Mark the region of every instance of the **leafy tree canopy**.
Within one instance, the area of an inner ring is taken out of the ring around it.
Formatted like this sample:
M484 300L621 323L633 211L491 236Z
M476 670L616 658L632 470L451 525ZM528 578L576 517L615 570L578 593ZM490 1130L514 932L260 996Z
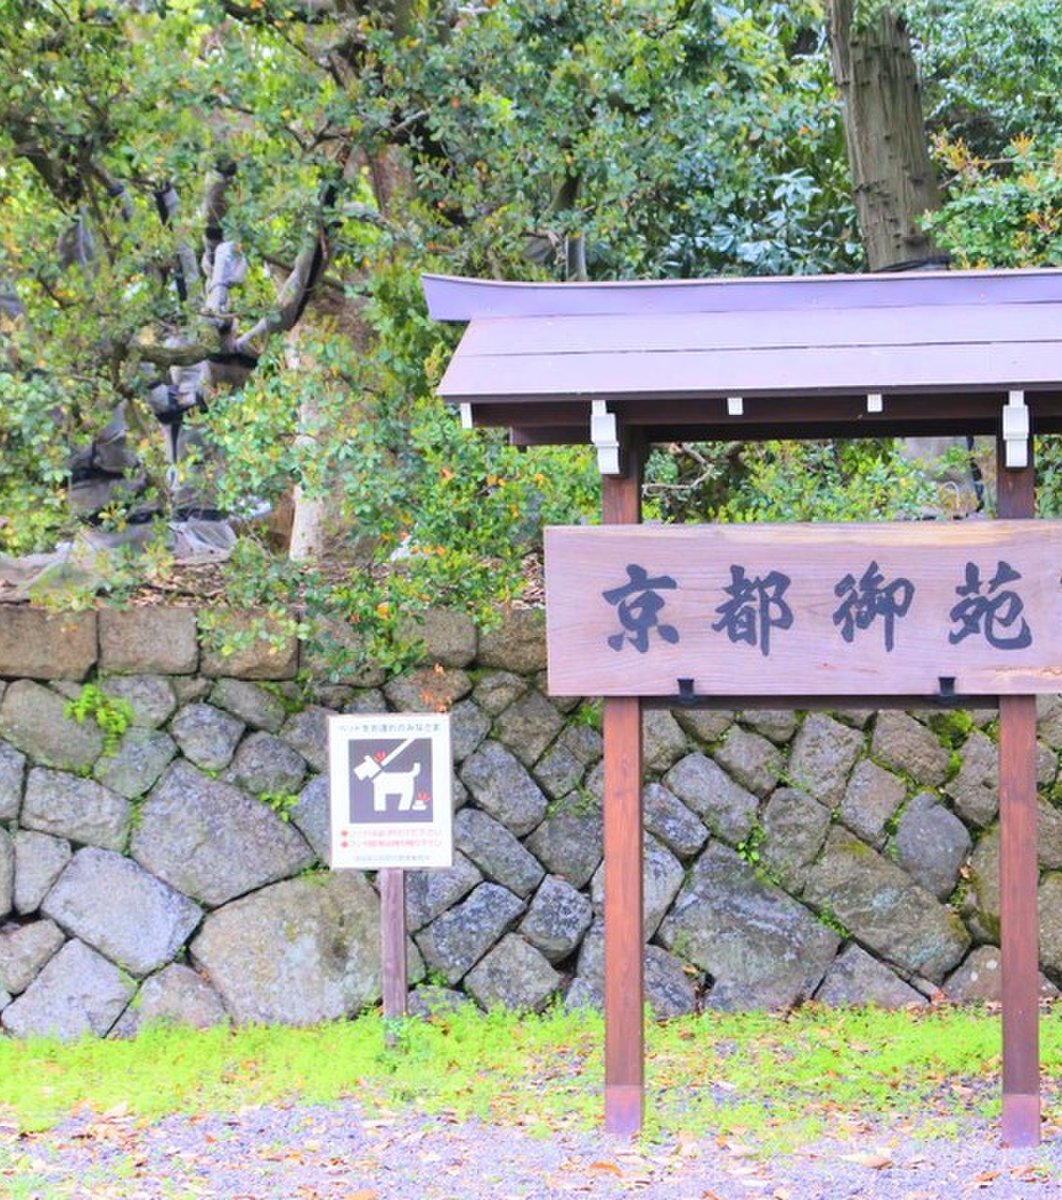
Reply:
M521 554L535 544L539 522L592 511L594 476L585 451L515 452L494 436L462 434L431 393L453 334L426 321L417 280L423 269L498 277L601 278L809 272L859 268L841 133L816 1L516 0L475 5L419 0L0 0L0 552L45 549L73 528L66 499L71 447L83 448L74 465L88 477L101 463L128 483L95 518L113 529L135 512L165 518L192 502L244 515L291 490L327 500L336 538L356 553L357 568L320 592L350 609L387 615L406 599L474 601L519 587ZM910 0L922 47L941 161L954 161L953 196L934 229L949 244L987 239L984 255L1040 260L1053 254L1031 218L1023 155L1034 154L1038 187L1054 187L1048 155L1059 58L1047 0L957 5ZM659 512L741 515L759 511L739 481L801 477L767 449L708 449L709 460L736 469L736 492L674 490L676 461L657 456ZM236 554L251 585L239 598L307 596L312 573L293 574L248 542ZM861 509L874 513L894 494L892 448L871 445L857 462L871 470ZM853 478L852 455L828 449L803 472L824 498ZM982 200L1005 184L1026 189L1006 207L1032 245L1015 247L1013 223L1000 233ZM404 569L381 576L371 566L398 553ZM786 511L816 506L795 496Z

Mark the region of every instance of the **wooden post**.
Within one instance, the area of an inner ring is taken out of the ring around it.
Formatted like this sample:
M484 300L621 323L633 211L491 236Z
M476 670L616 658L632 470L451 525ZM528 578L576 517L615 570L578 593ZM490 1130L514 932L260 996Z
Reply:
M641 1129L644 1105L642 813L641 804L642 761L641 700L636 697L609 697L603 701L604 777L605 938L605 1127L608 1132L631 1137ZM602 515L604 523L639 523L641 515L642 446L636 442L627 446L626 475L602 478Z
M407 1012L407 996L408 986L406 948L405 873L403 869L381 869L378 876L381 904L381 957L383 1014L385 1021L404 1017ZM391 1032L385 1031L385 1040L390 1044L394 1038Z
M999 705L1000 857L1003 1060L1002 1142L1007 1147L1030 1147L1040 1144L1040 1100L1038 1026L1039 972L1037 892L1038 882L1036 756L1036 703L1033 695L1000 696ZM997 443L998 516L1008 518L1032 518L1035 514L1034 470L1031 461L1025 469L1006 469L1003 439Z

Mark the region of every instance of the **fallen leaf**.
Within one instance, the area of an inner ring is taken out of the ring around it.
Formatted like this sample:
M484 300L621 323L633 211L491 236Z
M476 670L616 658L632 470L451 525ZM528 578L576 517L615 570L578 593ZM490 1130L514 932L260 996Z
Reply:
M379 1200L379 1195L374 1189L359 1189L354 1192L346 1195L342 1200Z
M622 1169L614 1163L603 1161L597 1161L590 1164L587 1169L594 1172L613 1174L619 1176L623 1174Z
M842 1160L874 1170L880 1170L893 1166L892 1158L882 1153L869 1152L841 1155Z

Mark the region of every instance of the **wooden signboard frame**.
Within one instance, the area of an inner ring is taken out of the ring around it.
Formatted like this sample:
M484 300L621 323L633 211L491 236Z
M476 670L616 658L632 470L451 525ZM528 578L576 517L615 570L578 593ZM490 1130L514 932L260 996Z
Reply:
M641 476L649 444L670 441L996 435L998 518L1028 521L1036 512L1031 433L1062 433L1062 270L1038 270L598 284L519 284L425 277L430 314L438 320L470 322L438 391L460 409L465 425L504 426L517 445L592 442L602 472L602 524L633 526L641 522ZM608 694L603 701L605 904L605 1129L617 1134L635 1134L642 1126L644 1099L642 888L642 705L718 703L719 696ZM999 706L1003 1072L1002 1139L1006 1146L1031 1146L1040 1141L1035 695L1030 691L938 697ZM928 698L873 690L859 695L742 695L742 707L896 707ZM696 663L677 678L696 678Z

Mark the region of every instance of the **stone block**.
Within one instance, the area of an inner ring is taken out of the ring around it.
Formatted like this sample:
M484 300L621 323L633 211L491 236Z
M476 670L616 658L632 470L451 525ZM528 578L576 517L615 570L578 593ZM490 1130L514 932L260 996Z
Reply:
M764 838L759 850L761 861L788 890L798 893L802 890L808 869L821 850L830 824L830 812L824 805L797 789L780 787L772 795L764 811L763 822Z
M316 772L328 771L328 717L335 714L330 710L314 706L310 706L300 711L292 714L281 729L279 736L302 756Z
M1037 719L1038 737L1050 747L1056 751L1062 751L1062 697L1055 695L1039 695L1037 699Z
M531 767L540 757L564 726L564 719L553 705L537 690L531 688L497 717L494 723L494 737L508 747L524 766Z
M566 796L580 785L590 765L599 761L602 754L602 737L597 730L584 724L574 723L567 726L537 763L533 771L534 777L550 798L558 800Z
M445 667L466 667L475 660L478 646L478 636L475 624L467 614L444 609L431 609L420 613L400 617L397 632L400 641L415 641L421 644L420 659L427 664L439 664Z
M158 973L145 980L137 994L112 1031L112 1036L133 1037L143 1028L161 1024L199 1028L209 1028L227 1021L228 1017L220 996L204 977L184 964L172 963Z
M905 799L906 786L900 778L865 758L857 764L852 772L840 806L840 820L851 830L871 845L879 847L884 844L887 824Z
M735 719L735 713L729 710L699 709L672 709L677 722L686 733L706 745L711 746L722 738Z
M821 713L811 713L806 718L794 741L790 756L788 775L793 785L831 809L841 802L850 773L864 747L864 739L861 733Z
M526 914L518 927L518 932L540 952L551 964L559 963L574 952L593 919L593 908L586 896L564 880L556 876L546 876L537 891Z
M95 848L85 848L78 851L42 903L42 912L71 934L97 950L134 976L145 976L171 960L199 923L202 915L199 906L125 856Z
M1044 875L1038 890L1038 910L1040 917L1039 944L1039 953L1040 961L1044 968L1056 974L1062 973L1062 872L1051 872Z
M590 880L601 861L603 850L603 823L600 810L595 805L588 805L582 796L574 793L543 821L526 840L526 846L551 874L560 876L577 888L582 888Z
M195 674L199 663L196 616L192 609L173 606L156 606L123 610L105 609L99 613L100 669L108 673L180 675Z
M166 723L177 709L177 697L170 680L157 675L136 674L102 677L99 681L99 686L106 695L128 702L133 710L132 724L137 727L156 728Z
M981 731L975 729L967 739L962 749L960 770L945 786L945 791L952 801L957 813L968 823L980 827L988 826L995 818L998 808L998 753L996 744Z
M1000 950L994 946L986 945L974 948L960 966L945 980L943 989L947 998L955 1003L1000 1003L1002 999L1002 958ZM1059 995L1058 989L1041 973L1039 977L1039 994L1042 999L1056 999Z
M460 669L424 668L400 675L388 681L384 686L383 691L392 709L401 712L448 712L458 700L468 695L472 688L472 681L466 672Z
M529 609L513 609L504 615L499 625L480 634L478 662L481 667L500 669L527 675L546 667L546 650L544 616L541 610Z
M242 722L227 713L208 704L199 702L187 705L180 710L171 722L170 731L182 753L193 764L205 770L219 771L229 765L245 728Z
M929 1002L922 994L900 978L890 969L856 944L851 944L839 954L830 966L822 983L814 997L816 1001L835 1007L873 1005L886 1008L899 1008L909 1006L924 1006Z
M51 614L39 609L4 603L0 608L0 675L15 678L48 680L57 679L83 680L97 661L97 614L93 612Z
M115 792L92 780L44 768L34 768L29 772L21 818L22 827L80 843L118 851L124 849L132 812L129 801Z
M72 857L72 850L68 840L21 828L14 834L15 870L14 902L15 910L22 916L37 911L46 894Z
M914 880L940 899L946 899L954 890L959 878L959 872L971 848L971 838L964 824L932 794L923 792L914 797L903 811L892 843L896 861Z
M467 975L464 986L467 992L485 1009L501 1006L516 1010L541 1011L560 984L562 977L538 950L516 934L507 934Z
M998 826L993 826L979 838L970 857L967 875L968 887L963 903L962 914L970 929L978 940L998 943L1000 936L1000 894L999 883L1000 837Z
M11 925L0 930L0 986L14 995L26 990L51 958L55 955L66 940L63 932L53 921L45 919L22 925Z
M213 680L198 676L174 677L170 680L179 706L196 702L204 699L211 690Z
M26 756L4 741L0 741L0 820L7 821L14 820L17 816L21 805L26 763Z
M694 865L693 871L660 929L659 939L667 949L704 969L715 980L707 1001L708 1006L725 1010L787 1007L815 993L838 947L840 938L782 890L757 878L755 872L732 849L713 841Z
M790 709L754 709L742 711L738 716L742 724L748 726L777 744L782 745L791 740L797 729L798 723L796 714Z
M295 634L280 626L276 620L263 613L219 611L214 614L217 624L208 637L201 640L200 673L209 677L224 676L248 680L283 680L295 678L299 663L299 645ZM218 647L225 644L226 639L230 639L241 647L226 655Z
M897 866L839 827L833 827L821 859L809 870L803 898L822 912L837 918L859 941L879 955L903 969L939 983L964 955L970 939L959 918Z
M132 727L125 734L113 754L102 755L97 761L93 773L98 782L130 800L145 794L157 781L177 752L176 744L168 734L157 730Z
M56 692L30 680L21 679L7 687L0 710L0 736L39 765L73 771L89 770L102 751L103 737L95 722L88 720L80 724L65 715L66 700Z
M282 820L266 806L235 787L207 777L185 762L173 764L142 806L140 823L131 840L130 853L142 866L179 891L214 908L245 893L299 872L313 863L315 855L296 828Z
M544 817L547 805L545 796L523 766L507 748L494 741L487 741L465 761L459 775L481 808L510 829L518 837L524 836L536 827Z
M684 872L682 866L666 847L650 835L645 837L643 849L643 937L646 942L653 937L678 893L684 878ZM598 912L603 912L605 895L607 886L606 863L602 862L591 882L591 899Z
M118 1019L136 990L135 982L117 967L82 942L73 940L66 943L48 962L23 994L0 1013L0 1023L10 1033L18 1037L55 1037L62 1041L74 1041L86 1034L106 1035Z
M666 1019L695 1012L697 1007L697 982L702 975L680 958L656 945L648 945L644 948L643 967L644 996L656 1019ZM597 919L582 941L578 959L578 973L565 997L565 1004L567 1008L585 1007L603 1009L604 961L604 930L602 921Z
M473 700L489 715L496 716L525 692L530 685L528 680L508 671L493 671L482 675L476 684L473 694Z
M739 784L761 797L766 796L775 787L782 772L782 757L777 747L767 739L734 724L722 744L714 752L714 758Z
M251 728L274 733L278 732L287 718L288 712L282 699L273 692L253 682L235 679L221 678L214 683L209 696L210 704L227 712Z
M647 771L664 773L689 750L686 736L670 711L663 709L647 709L642 712L643 766Z
M470 699L464 699L454 705L450 712L451 751L454 763L459 764L475 751L491 731L491 719Z
M458 903L483 880L482 872L458 849L454 851L453 864L450 868L422 871L409 871L406 875L406 916L408 929L415 932Z
M290 810L290 821L307 840L319 860L326 864L330 862L331 833L330 792L328 776L323 774L313 777L300 793L297 804Z
M940 743L932 731L905 713L897 711L881 711L876 718L871 750L873 756L886 766L911 776L920 784L934 786L941 784L947 776L950 764L950 751Z
M192 963L207 974L236 1022L275 1023L306 1025L353 1015L380 997L380 914L378 897L361 872L346 871L309 878L284 880L227 905L208 916L190 947ZM422 973L415 958L410 980L415 983Z
M703 754L694 752L681 759L664 777L663 784L704 821L708 828L729 843L737 845L748 835L755 821L758 807L757 797L734 781L717 762Z
M457 990L430 983L423 983L409 992L407 1003L407 1012L409 1016L424 1019L428 1019L444 1014L453 1013L472 1003L468 996Z
M708 837L708 831L702 821L662 784L650 783L643 788L642 797L645 829L653 834L681 859L689 859L700 851Z
M415 940L428 966L444 975L448 984L453 985L463 978L515 923L524 911L525 905L521 899L499 885L486 882L476 887L467 898L445 912L417 934Z
M300 754L283 740L263 730L249 734L240 744L227 774L231 779L253 795L274 794L292 794L298 791L306 774L307 764Z
M6 829L0 829L0 919L6 917L12 910L14 906L15 861L15 852L12 837Z
M488 878L526 899L543 878L544 870L538 861L504 825L478 809L466 808L456 814L454 821L454 843Z

